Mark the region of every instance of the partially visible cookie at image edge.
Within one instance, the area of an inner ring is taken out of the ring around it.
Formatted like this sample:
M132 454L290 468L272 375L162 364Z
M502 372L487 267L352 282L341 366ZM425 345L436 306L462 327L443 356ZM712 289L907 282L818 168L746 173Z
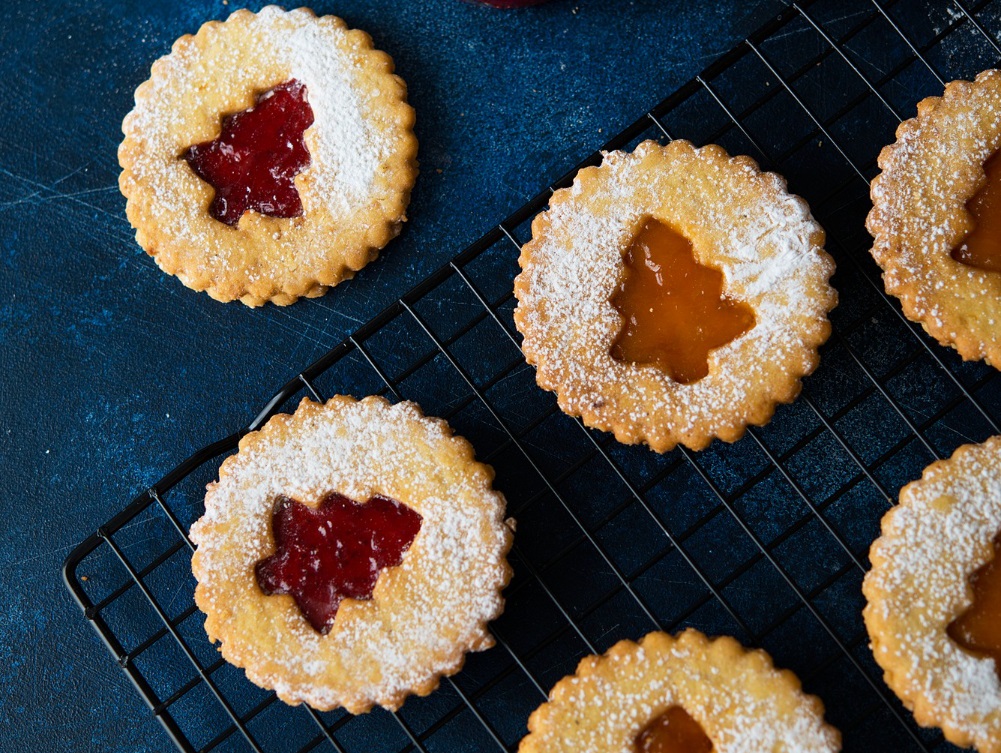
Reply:
M942 345L951 346L966 360L982 360L1001 368L1001 158L996 156L1001 146L1001 71L987 70L971 81L952 81L941 95L919 101L917 115L898 126L896 143L883 148L877 161L882 172L871 182L872 209L867 218L867 227L874 239L871 254L882 270L886 292L899 298L905 316L918 323Z

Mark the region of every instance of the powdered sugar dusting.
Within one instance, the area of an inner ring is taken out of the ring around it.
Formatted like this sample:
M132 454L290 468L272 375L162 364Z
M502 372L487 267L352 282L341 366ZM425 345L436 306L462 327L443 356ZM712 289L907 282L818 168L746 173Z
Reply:
M901 298L907 316L922 323L942 342L955 345L965 358L996 358L1001 347L995 322L1001 319L1001 308L996 304L1001 291L1001 276L953 261L951 253L973 226L965 205L984 181L984 162L1001 147L1001 72L985 71L974 82L958 81L949 84L943 96L920 102L918 117L899 126L896 143L882 151L879 162L883 172L873 181L871 193L874 206L866 223L875 239L872 254L883 269L887 291Z
M950 727L978 745L1001 738L1001 688L993 660L973 656L947 637L946 627L973 602L968 582L969 576L993 557L993 541L1001 529L1001 438L995 437L979 446L968 445L959 449L948 462L932 464L921 480L904 488L899 506L886 514L882 535L873 546L871 557L875 566L865 579L865 592L869 602L865 612L876 659L887 671L887 682L915 706L920 720Z
M206 273L218 279L239 273L244 288L261 280L276 280L281 288L282 268L291 280L327 265L341 243L352 254L365 253L368 227L358 227L356 218L385 205L390 212L410 190L387 185L388 166L395 154L410 147L409 124L397 122L399 111L385 108L382 98L403 96L403 86L379 69L377 55L340 21L331 17L318 18L304 9L287 12L270 5L255 14L240 10L224 23L206 24L196 36L179 39L170 54L155 62L152 76L137 92L135 108L123 123L131 156L121 187L130 200L130 217L141 234L147 225L169 238L171 247L152 248L142 236L139 242L158 253L157 261L191 285L206 287ZM236 228L224 227L207 216L205 206L212 192L179 157L190 145L217 138L223 116L249 108L257 96L293 78L304 84L315 122L304 134L312 163L294 179L305 211L301 218L278 220L247 212ZM171 260L170 252L198 256L181 263ZM224 283L221 294L232 297L232 283ZM385 221L398 224L404 217L387 215Z
M776 753L781 750L802 753L833 753L840 749L838 732L824 723L820 703L799 691L789 675L776 670L763 652L746 653L730 638L709 641L695 631L687 631L674 640L664 634L647 636L640 645L622 642L599 660L585 660L575 677L565 679L554 689L548 708L541 709L529 724L533 732L522 745L530 752L597 751L604 753L635 753L635 738L650 722L671 706L680 706L701 725L718 753Z
M209 486L204 517L192 527L191 536L198 546L193 567L198 578L198 602L210 616L207 629L222 642L224 655L246 669L251 680L276 689L287 702L306 701L319 709L343 705L357 712L376 702L395 707L407 693L432 688L440 674L457 670L465 651L491 645L483 624L500 613L503 603L499 592L510 576L505 558L511 535L503 523L504 499L490 488L490 473L481 466L471 465L466 442L452 438L442 423L423 418L412 403L391 406L375 397L356 402L341 398L321 407L306 401L289 422L267 427L225 465L219 482ZM333 490L359 501L378 493L400 501L424 517L421 528L399 566L381 572L371 601L343 601L330 633L324 637L312 629L287 596L264 597L255 581L254 564L272 552L271 511L279 493L312 505Z
M311 154L317 155L311 166L312 184L316 186L318 199L336 217L345 215L367 197L380 165L391 149L388 139L379 137L382 131L369 122L361 99L363 92L352 80L357 66L337 44L332 44L329 30L312 23L307 15L286 37L276 39L277 56L291 61L291 77L306 83L309 100L316 116L316 124L309 142ZM265 25L271 16L281 15L281 11L274 6L270 6L257 15Z
M303 174L313 176L303 198L305 213L322 205L335 217L343 216L368 193L383 157L391 147L367 118L354 79L358 67L346 48L346 30L319 25L312 15L303 11L285 12L275 6L267 6L249 20L245 32L255 50L246 56L243 41L229 41L230 34L215 30L217 49L213 50L209 61L194 46L184 46L158 63L171 73L153 78L154 95L136 103L134 129L147 145L149 163L136 165L136 174L159 183L157 194L163 202L185 201L190 168L176 158L180 150L204 138L202 133L192 133L183 120L189 110L201 111L216 131L226 111L212 111L209 102L220 90L232 92L235 99L244 99L293 77L305 84L315 123L306 133L312 165ZM189 233L200 223L202 207L191 205L191 211L199 213L198 221L177 229ZM188 107L179 106L182 99L190 103Z
M701 425L720 425L720 405L732 409L739 423L768 395L777 374L781 386L811 371L816 361L816 345L826 337L826 314L836 298L826 282L833 270L831 259L813 244L820 231L802 200L785 192L778 176L759 173L748 161L719 159L720 150L694 150L685 142L667 146L677 162L647 164L663 147L647 141L631 153L607 153L600 168L579 175L571 188L557 193L545 217L545 230L525 249L519 294L519 327L525 336L525 350L539 367L540 384L557 387L563 410L591 416L600 428L610 428L604 416L628 408L631 422L662 431L665 424L678 436L688 435ZM725 296L753 306L756 326L727 345L709 353L709 376L688 385L675 382L656 368L619 362L610 356L610 347L621 326L621 318L609 301L625 269L622 257L644 218L653 216L670 224L692 240L698 260L723 272Z

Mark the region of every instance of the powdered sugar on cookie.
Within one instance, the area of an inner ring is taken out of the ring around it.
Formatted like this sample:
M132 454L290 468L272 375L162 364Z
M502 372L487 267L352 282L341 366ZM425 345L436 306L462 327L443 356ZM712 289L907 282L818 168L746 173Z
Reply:
M984 182L984 162L1001 147L1001 72L993 70L981 73L974 82L956 81L949 83L942 97L927 98L918 104L918 116L899 125L896 143L884 148L879 157L880 174L871 183L873 206L866 223L874 241L871 253L884 272L883 277L887 292L900 298L905 315L918 322L942 344L954 346L964 359L985 359L994 365L1001 363L1001 339L996 323L1001 320L1001 275L968 266L951 258L951 251L961 244L973 224L965 205Z
M876 661L883 667L887 683L914 711L916 719L925 726L941 726L950 740L960 745L976 745L981 752L1001 750L1001 688L994 661L972 655L951 640L946 631L949 624L970 606L973 596L967 578L993 557L993 540L1001 530L1001 436L979 445L963 445L949 460L936 462L926 469L921 479L903 488L899 506L886 513L880 538L874 543L870 555L873 565L863 584L868 603L864 613Z
M318 18L304 8L288 12L270 5L259 12L237 11L225 23L209 22L196 35L179 38L170 54L155 62L151 78L136 90L136 106L122 125L126 137L118 154L123 168L120 188L129 200L128 213L141 245L167 270L195 289L205 289L221 300L239 298L255 306L267 299L286 304L300 295L315 295L362 267L400 228L416 173L413 111L406 103L406 86L392 72L392 59L372 47L370 38L332 15ZM251 107L255 97L293 78L303 83L315 120L304 136L312 163L294 179L304 208L301 218L279 219L247 212L235 228L223 226L205 211L213 191L179 157L189 146L218 137L222 117Z
M524 247L515 291L519 301L516 317L528 361L538 367L539 384L557 392L562 409L629 442L644 441L661 452L681 442L699 450L715 436L734 441L748 424L768 421L777 402L791 400L799 392L799 379L817 366L816 348L830 333L826 316L837 300L828 283L834 263L822 249L823 233L803 200L787 193L780 177L761 173L749 158L730 158L719 146L695 150L689 142L674 142L665 147L646 141L632 153L607 153L601 167L582 170L571 188L556 192L549 209L533 223L533 240ZM621 362L611 357L610 348L623 323L610 301L624 271L623 256L643 219L651 217L669 223L692 241L697 260L723 272L725 296L752 306L756 319L755 327L709 355L709 375L691 384L678 384L656 367Z
M368 197L381 165L392 150L392 135L378 127L371 109L372 92L367 92L352 79L358 74L357 65L348 52L332 42L329 30L312 22L307 15L297 22L289 35L277 35L273 41L277 59L288 62L291 77L306 84L310 103L315 113L315 127L307 136L313 160L309 184L315 188L315 201L322 202L333 217L345 217ZM271 5L259 13L257 19L266 30L271 19L282 13Z
M792 673L776 670L765 652L744 650L733 638L708 639L698 631L686 630L675 639L663 633L652 633L639 642L621 641L601 657L584 658L574 676L565 678L554 687L549 701L534 712L529 722L530 735L522 741L519 753L567 753L579 751L606 751L610 753L634 753L636 736L653 720L672 706L680 706L698 722L718 753L774 753L785 749L802 753L834 753L840 749L840 734L824 722L822 705L817 698L804 694Z
M198 582L196 601L207 615L206 629L228 660L246 669L249 678L291 703L306 702L320 710L343 706L356 713L378 704L395 709L409 693L425 694L437 686L439 677L458 671L466 651L487 648L493 643L485 625L503 610L501 591L511 575L505 558L512 538L503 520L504 498L491 488L492 471L474 461L467 441L453 437L444 422L423 417L411 402L392 406L380 399L335 398L322 406L305 400L293 416L275 416L264 429L242 440L240 452L221 467L219 481L209 486L205 515L192 527L191 538L199 546L192 563ZM312 629L288 596L264 596L255 580L254 565L274 551L270 513L279 494L313 505L332 490L359 501L379 493L399 501L423 517L421 528L399 566L381 572L371 601L342 601L331 632L324 636Z

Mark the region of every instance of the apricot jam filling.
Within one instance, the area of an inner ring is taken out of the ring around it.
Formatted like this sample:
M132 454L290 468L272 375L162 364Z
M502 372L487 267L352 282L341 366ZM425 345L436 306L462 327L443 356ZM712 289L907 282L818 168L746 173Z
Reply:
M329 633L343 598L370 600L381 570L399 565L421 527L422 516L398 501L382 496L373 496L363 504L337 493L326 495L315 509L283 495L277 498L273 512L272 524L276 553L256 563L255 574L259 586L266 595L290 594L311 627L321 634Z
M636 753L712 753L713 744L699 724L681 706L672 706L653 720L637 735L634 748Z
M721 271L701 264L696 260L691 242L673 227L651 218L644 225L624 255L625 275L610 301L623 319L623 325L610 350L611 356L618 361L654 365L681 384L694 383L708 374L708 356L711 351L727 344L755 326L754 311L745 304L722 296L723 278Z
M252 108L224 117L217 139L190 146L182 156L200 178L213 186L216 192L208 211L212 217L228 225L235 226L245 211L252 210L267 216L286 218L302 216L303 208L294 180L295 176L310 165L311 159L304 140L304 133L314 120L305 85L292 79L259 96Z
M947 629L948 635L963 648L980 657L994 659L995 668L1001 678L1001 533L994 540L994 558L976 571L968 578L973 591L973 602L970 607L952 622Z
M985 162L986 183L967 203L966 207L973 217L975 224L973 229L965 238L961 244L952 251L952 258L967 265L987 271L1001 272L1001 152L997 152Z

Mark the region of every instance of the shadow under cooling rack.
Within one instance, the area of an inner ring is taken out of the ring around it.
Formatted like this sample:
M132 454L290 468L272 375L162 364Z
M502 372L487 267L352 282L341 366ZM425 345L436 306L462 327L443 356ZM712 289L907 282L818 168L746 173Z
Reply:
M605 149L630 148L643 139L686 138L754 156L786 177L827 230L841 303L832 316L835 331L801 397L735 444L657 455L641 447L626 447L560 413L553 397L537 388L512 323L512 281L531 218L546 206L551 190L570 184L575 168L282 388L248 426L193 455L82 543L65 562L66 583L100 637L178 747L186 751L422 751L515 750L530 713L581 657L655 629L674 631L687 624L767 649L826 702L828 719L843 731L846 751L951 750L936 731L920 730L884 685L869 651L860 615L868 548L901 485L960 444L1000 433L1001 391L996 370L966 362L927 339L884 294L863 227L876 156L920 98L940 93L943 82L998 65L1001 2L817 0L793 6L609 142ZM252 685L208 643L194 599L187 528L201 513L204 487L243 435L305 395L321 400L335 392L416 400L428 414L446 417L492 466L519 524L506 612L492 627L498 647L470 657L464 670L427 698L411 698L397 714L380 710L361 716L289 707Z

